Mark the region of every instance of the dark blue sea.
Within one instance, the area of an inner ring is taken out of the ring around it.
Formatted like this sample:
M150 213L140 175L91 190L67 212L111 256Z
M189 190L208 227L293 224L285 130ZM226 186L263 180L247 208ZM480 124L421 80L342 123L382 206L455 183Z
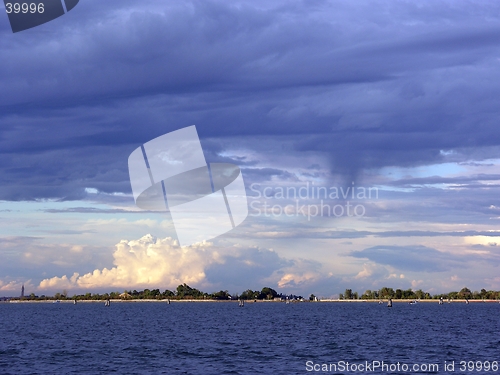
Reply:
M404 374L409 373L491 374L500 373L493 361L500 361L500 304L492 303L451 304L421 303L414 305L395 303L393 309L374 303L248 303L241 309L237 303L195 302L150 303L146 302L112 303L108 308L102 303L80 303L76 305L65 303L0 303L0 374L26 374L297 374L320 373L343 374L380 373ZM387 367L372 367L376 364Z

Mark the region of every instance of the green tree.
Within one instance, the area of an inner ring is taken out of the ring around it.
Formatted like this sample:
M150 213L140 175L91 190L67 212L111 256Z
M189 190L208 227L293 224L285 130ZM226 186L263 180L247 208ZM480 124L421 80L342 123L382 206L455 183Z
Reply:
M183 284L178 286L177 289L177 296L181 298L194 298L194 299L203 297L204 293L198 290L199 289L192 288L185 283Z
M458 294L459 294L460 298L470 298L472 294L472 292L467 287L463 287L465 288L462 288Z
M352 289L346 289L344 293L344 298L347 300L349 300L353 298Z
M411 288L404 291L403 292L403 298L406 299L415 299L417 298L415 293L413 292Z
M162 293L162 296L166 298L170 298L175 296L175 293L167 289Z
M230 295L228 291L227 290L223 291L222 290L218 292L212 294L211 297L218 300L226 300L230 299Z
M451 299L456 299L460 298L459 293L460 292L455 292L457 291L448 293L447 297Z
M260 295L260 299L266 299L270 300L278 296L278 293L273 289L269 287L264 287L261 291Z
M240 294L240 299L247 300L257 299L260 293L252 290L250 289L249 289Z
M374 298L373 292L371 290L367 290L362 294L361 299L365 299L369 300Z
M415 295L417 299L425 299L425 292L420 289L415 292Z
M395 293L393 289L391 288L383 287L379 292L380 299L381 298L394 298Z

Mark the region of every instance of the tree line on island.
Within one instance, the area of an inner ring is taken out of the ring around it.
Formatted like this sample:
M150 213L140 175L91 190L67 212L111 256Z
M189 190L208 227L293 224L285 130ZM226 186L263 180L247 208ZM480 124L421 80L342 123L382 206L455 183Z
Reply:
M38 296L33 293L22 298L26 300L103 300L114 299L133 300L152 299L161 300L165 299L178 300L184 300L188 299L199 300L273 300L278 299L303 300L303 297L292 294L285 295L269 287L265 287L260 290L253 291L249 289L241 293L240 295L236 294L231 295L227 290L222 290L212 293L207 293L191 287L185 283L178 286L174 292L168 289L162 292L158 289L145 289L141 291L133 290L126 290L122 293L118 292L102 293L104 294L94 293L89 293L70 296L66 289L61 293L57 293L53 296L48 296L44 295Z
M395 299L407 299L411 300L418 299L448 299L452 300L457 299L470 299L483 300L481 299L495 300L500 299L500 291L496 291L483 289L479 291L472 291L466 287L457 292L455 291L447 293L431 295L431 294L420 289L416 291L409 289L405 290L399 289L394 290L393 288L384 287L378 290L367 290L361 295L357 292L353 292L352 289L346 289L344 293L339 294L339 299L344 300L355 300L359 299L364 300Z
M174 300L288 300L304 301L303 296L279 293L271 287L264 287L260 291L248 289L240 294L231 294L226 290L210 293L203 292L184 283L178 286L175 291L167 289L162 292L160 289L126 290L122 293L118 292L102 293L104 294L95 293L75 294L70 296L67 290L52 296L30 294L20 298L26 300L106 300L111 299L134 300L163 300L167 299ZM433 295L420 289L415 291L411 289L406 290L384 287L378 290L366 290L362 295L350 288L339 294L339 300L360 300L405 299L411 300L422 299L477 299L500 300L500 291L487 290L473 291L464 286L460 291ZM317 302L318 298L312 293L307 300ZM21 299L18 297L4 297L0 300Z

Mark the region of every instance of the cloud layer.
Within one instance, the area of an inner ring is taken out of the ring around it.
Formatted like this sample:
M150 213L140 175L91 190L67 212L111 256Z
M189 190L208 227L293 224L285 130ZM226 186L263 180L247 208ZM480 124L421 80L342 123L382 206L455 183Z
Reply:
M498 57L500 21L495 3L482 3L374 2L338 3L301 1L293 3L190 1L170 3L149 0L144 2L110 1L96 9L91 3L83 4L65 17L13 38L6 23L1 30L0 55L4 62L0 77L0 151L6 167L1 169L0 199L19 200L42 198L85 199L85 187L105 192L130 192L126 162L128 154L139 145L161 134L195 123L204 142L207 156L215 160L228 151L228 136L234 149L246 147L246 154L258 151L261 165L286 151L303 158L313 152L321 156L331 174L343 176L347 181L361 179L369 169L391 166L420 166L444 162L448 158L441 151L455 150L457 162L490 157L499 143L497 122L500 67ZM288 165L274 165L275 174L286 174Z
M100 269L81 275L76 272L69 276L47 278L41 281L38 290L97 290L147 288L175 289L178 285L185 283L201 288L228 288L235 292L240 292L248 288L262 288L264 284L295 291L318 279L318 263L301 260L287 260L277 255L274 251L256 248L247 248L239 246L218 247L209 242L200 243L187 247L181 247L176 240L169 237L160 239L147 235L137 240L122 241L116 245L113 255L114 267Z

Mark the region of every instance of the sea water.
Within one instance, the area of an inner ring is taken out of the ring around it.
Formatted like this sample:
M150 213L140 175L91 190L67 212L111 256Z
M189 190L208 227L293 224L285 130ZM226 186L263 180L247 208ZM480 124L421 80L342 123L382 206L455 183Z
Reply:
M459 373L491 374L500 373L492 364L500 359L500 303L457 303L438 305L437 301L417 304L395 303L392 308L374 303L299 302L295 303L247 303L242 308L235 302L115 302L106 308L103 303L0 303L0 374L222 374L395 373Z

